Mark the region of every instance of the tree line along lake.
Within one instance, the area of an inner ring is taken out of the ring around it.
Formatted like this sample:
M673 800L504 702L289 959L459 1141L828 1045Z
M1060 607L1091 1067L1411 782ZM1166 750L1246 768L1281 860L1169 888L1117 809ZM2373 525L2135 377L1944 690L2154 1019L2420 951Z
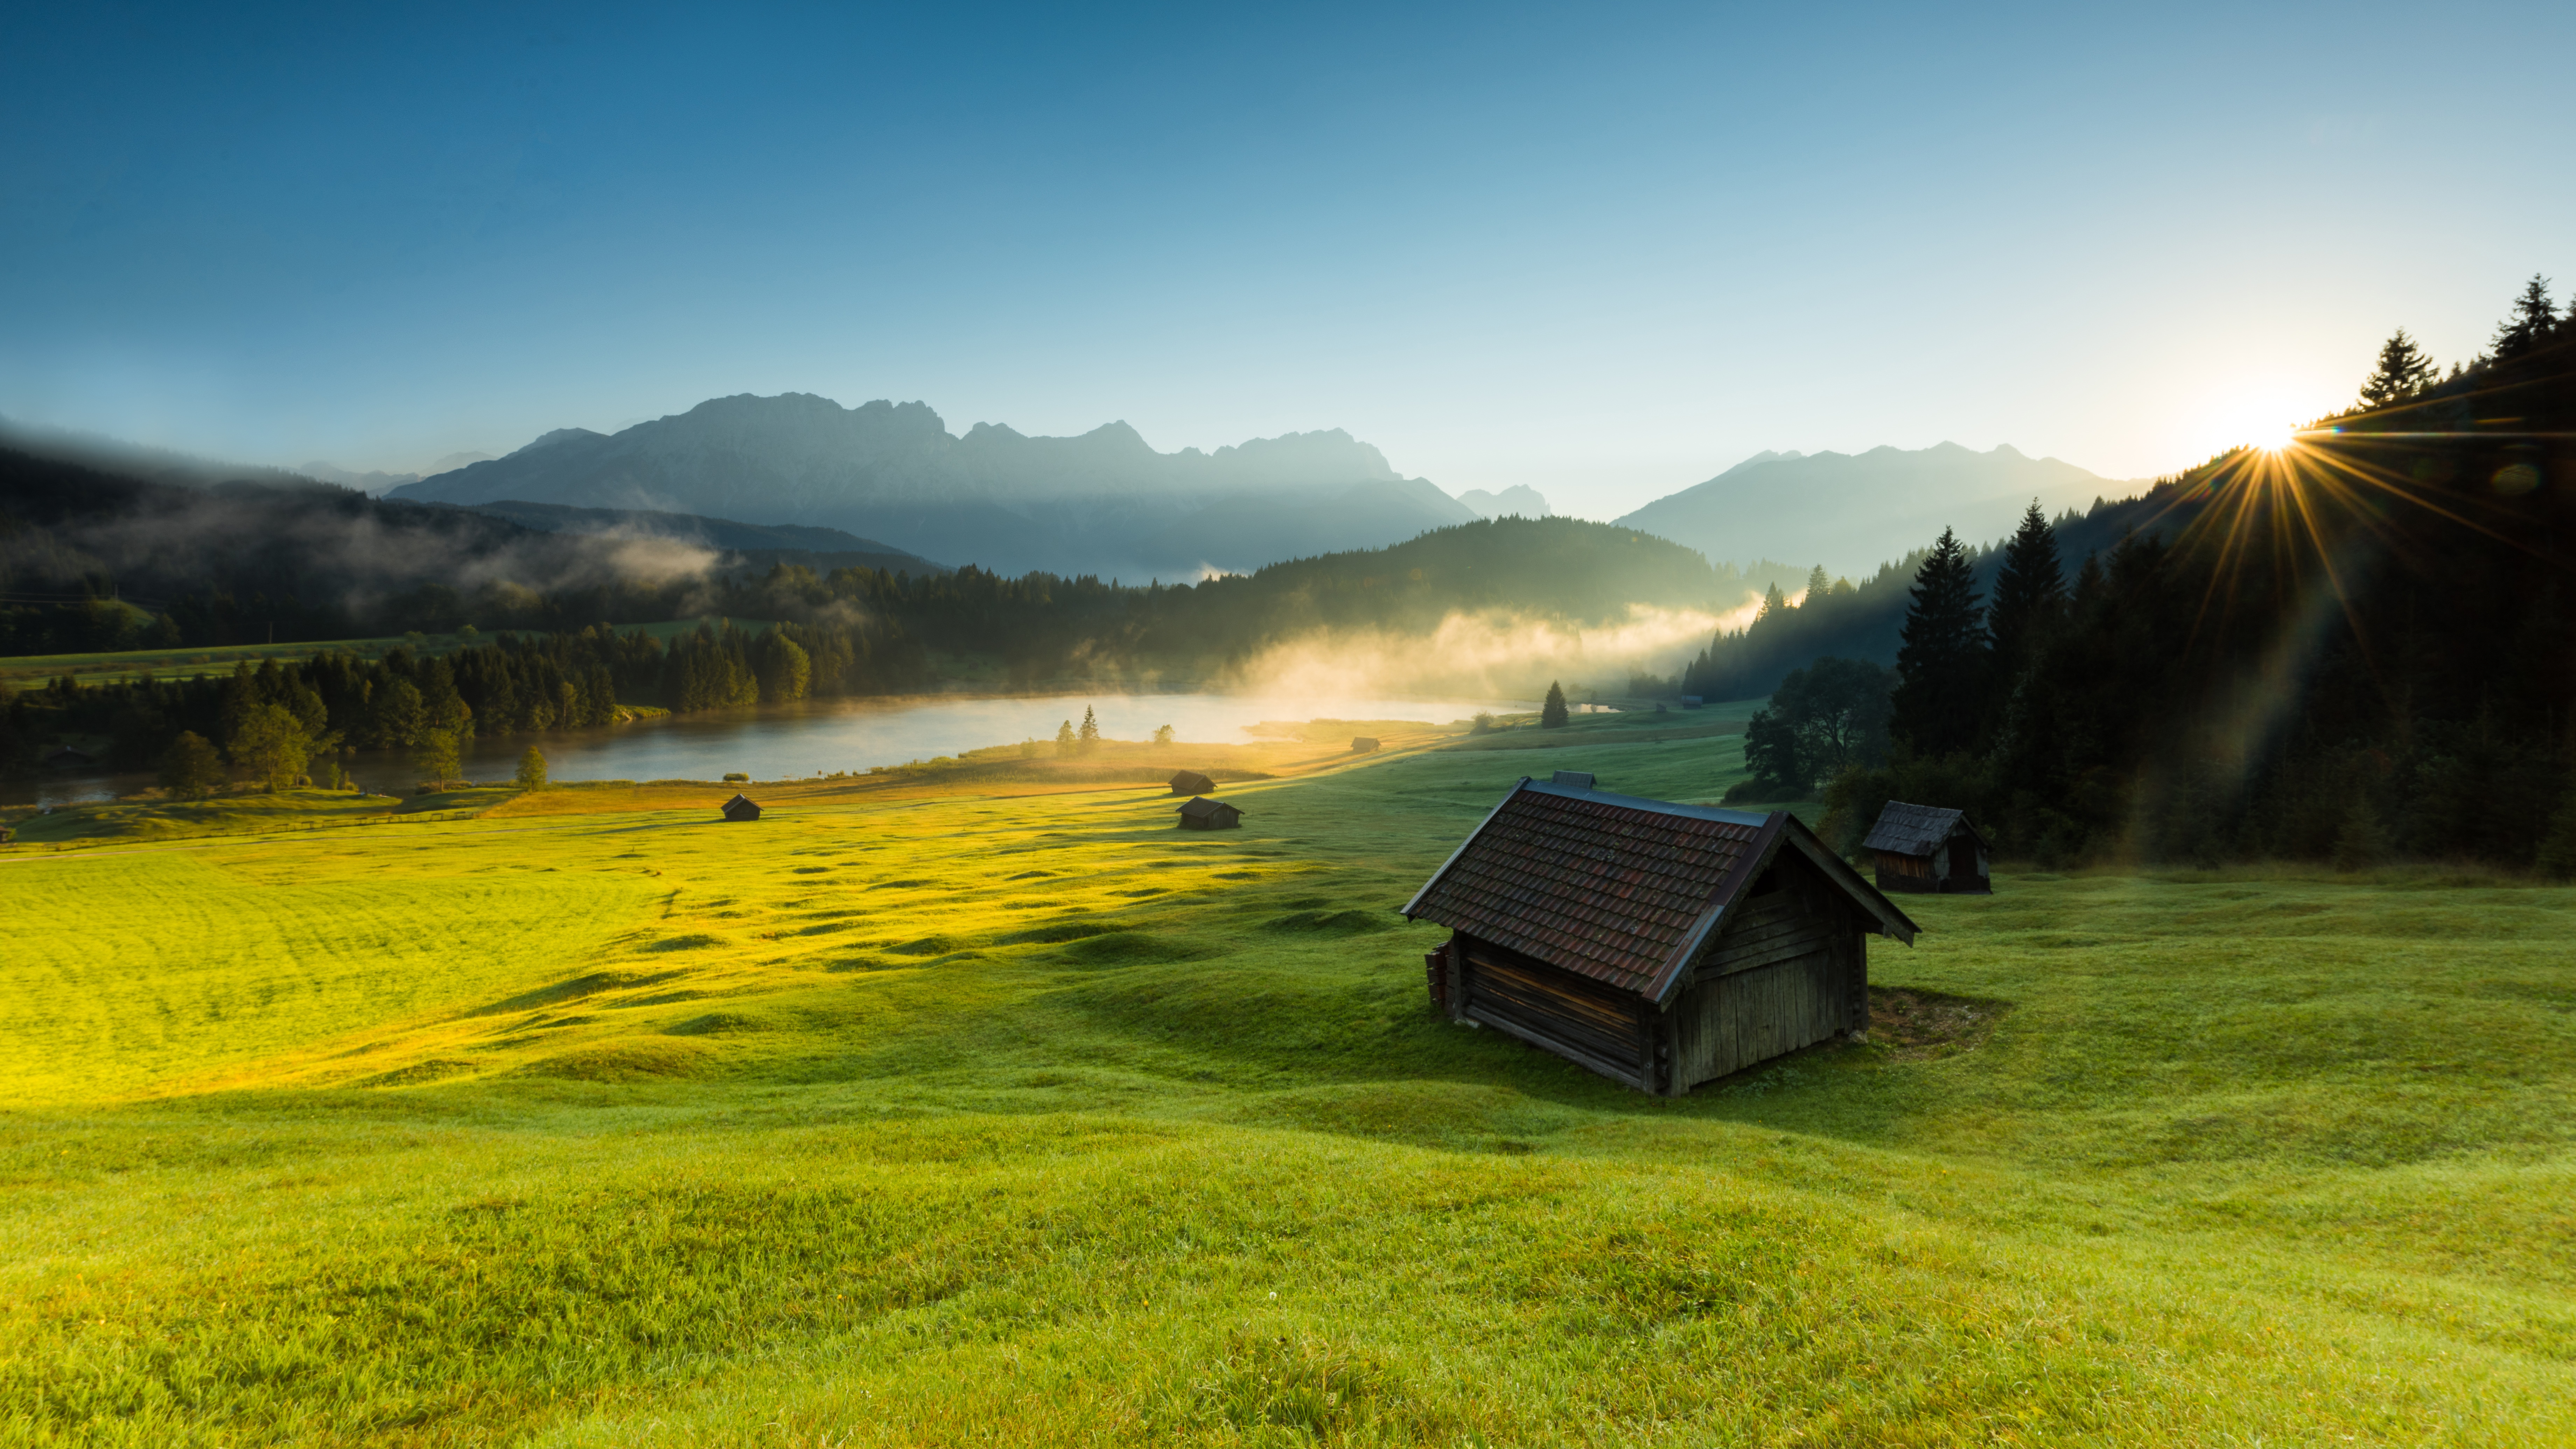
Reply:
M864 770L1030 739L1051 742L1061 724L1080 724L1087 708L1107 739L1145 740L1167 724L1180 742L1250 743L1249 728L1266 722L1324 719L1458 721L1482 712L1522 712L1537 709L1536 702L1500 699L1346 698L1217 693L1106 693L1008 697L935 697L823 701L693 713L585 730L475 736L460 761L465 779L508 781L529 744L541 749L553 779L719 779L730 772L765 781ZM67 804L133 794L154 785L151 775L50 770L0 787L0 804ZM363 788L380 793L407 794L420 773L401 752L364 750L342 757L343 768Z

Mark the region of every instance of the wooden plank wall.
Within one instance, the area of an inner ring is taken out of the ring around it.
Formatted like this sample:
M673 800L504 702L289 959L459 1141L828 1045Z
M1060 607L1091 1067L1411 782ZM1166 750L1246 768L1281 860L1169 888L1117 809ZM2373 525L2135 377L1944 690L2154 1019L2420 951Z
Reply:
M1643 1057L1661 1031L1660 1017L1641 999L1486 942L1459 937L1464 959L1460 1014L1553 1051L1606 1076L1651 1091Z
M1811 865L1784 854L1763 889L1741 903L1695 971L1693 983L1675 1002L1674 1082L1682 1090L1818 1041L1866 1020L1865 947L1853 908Z

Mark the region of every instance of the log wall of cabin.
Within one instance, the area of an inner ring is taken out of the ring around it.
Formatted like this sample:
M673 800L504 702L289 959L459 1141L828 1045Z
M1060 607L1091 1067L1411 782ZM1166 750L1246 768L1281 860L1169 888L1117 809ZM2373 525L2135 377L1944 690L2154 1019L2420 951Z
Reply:
M1691 984L1673 1001L1671 1090L1680 1091L1867 1024L1865 925L1854 906L1804 857L1784 853L1744 902L1738 905L1694 970Z
M1931 857L1906 855L1889 851L1873 851L1878 887L1883 892L1936 892L1940 886Z
M1626 1084L1654 1092L1663 1076L1659 1060L1664 1024L1652 1005L1638 997L1463 934L1449 945L1456 972L1448 1003L1452 1017L1499 1029Z

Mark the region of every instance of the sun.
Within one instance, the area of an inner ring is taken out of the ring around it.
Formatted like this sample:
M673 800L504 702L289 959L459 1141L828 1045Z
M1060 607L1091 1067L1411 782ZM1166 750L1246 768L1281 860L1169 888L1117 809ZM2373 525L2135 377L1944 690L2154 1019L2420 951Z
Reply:
M2262 453L2277 455L2286 452L2298 445L2305 430L2295 425L2289 425L2281 428L2257 439L2253 446Z

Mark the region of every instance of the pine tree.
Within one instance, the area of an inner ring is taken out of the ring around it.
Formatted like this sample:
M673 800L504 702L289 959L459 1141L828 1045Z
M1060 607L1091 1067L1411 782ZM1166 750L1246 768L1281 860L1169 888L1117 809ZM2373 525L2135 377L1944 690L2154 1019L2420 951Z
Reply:
M2428 388L2440 377L2436 364L2401 327L2383 346L2374 371L2361 387L2357 406L2364 410L2379 410L2410 400Z
M2549 292L2548 280L2535 274L2515 300L2511 316L2499 327L2493 351L2498 361L2513 358L2549 341L2556 328L2557 317Z
M1946 528L1918 571L1901 637L1898 664L1901 682L1894 695L1893 733L1922 754L1938 756L1975 750L1983 724L1989 644L1969 559L1953 530Z
M1569 722L1569 712L1565 696L1558 682L1552 681L1545 696L1540 721L1542 727L1551 729L1564 727ZM1775 585L1772 597L1779 596Z
M547 762L538 748L532 745L522 755L515 778L515 784L521 789L527 791L540 791L546 789L548 782Z
M1088 754L1094 752L1100 744L1100 732L1093 709L1087 706L1085 716L1077 735L1079 753Z
M1784 595L1775 582L1769 586L1753 622L1758 625L1765 621L1776 617L1788 607Z
M1803 609L1814 606L1818 601L1828 596L1832 590L1831 580L1822 566L1818 564L1811 568L1799 607Z
M1060 758L1068 758L1076 754L1077 740L1072 723L1067 720L1062 722L1055 736L1057 753Z
M2007 693L2026 664L2035 641L2062 615L2067 595L2053 528L2034 499L2004 551L1987 617L1997 682Z

